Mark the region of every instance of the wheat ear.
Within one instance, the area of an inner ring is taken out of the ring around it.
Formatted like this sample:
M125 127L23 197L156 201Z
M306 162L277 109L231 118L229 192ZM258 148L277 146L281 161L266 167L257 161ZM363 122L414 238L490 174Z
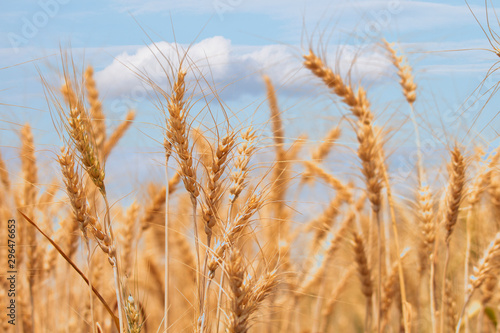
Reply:
M179 67L176 79L172 87L172 92L168 97L167 104L168 116L166 120L166 136L165 145L167 157L171 155L169 150L176 152L180 166L180 175L183 181L185 187L190 196L192 204L193 225L195 237L195 244L197 259L197 280L199 300L199 306L201 310L203 302L202 295L202 288L199 283L200 265L199 242L198 231L196 219L197 199L199 195L198 185L196 179L196 172L193 165L193 160L191 148L189 146L189 133L187 121L189 110L189 105L185 98L186 93L185 78L187 72ZM165 225L167 230L169 226ZM166 238L168 233L166 232Z
M450 241L453 230L458 218L459 210L465 191L465 181L466 165L465 160L459 148L455 147L451 152L451 160L449 174L449 181L446 198L446 209L444 221L444 225L446 233L445 237L446 249L446 255L443 270L442 286L441 309L444 309L445 295L446 291L444 287L446 282L446 273L449 261L450 251ZM444 326L444 311L441 311L440 320L440 331L443 332Z
M412 67L408 64L405 55L398 56L393 43L389 43L384 39L383 41L385 49L389 52L392 63L398 71L398 75L400 79L399 83L400 83L403 93L410 107L410 116L415 132L415 138L417 146L417 152L418 166L417 164L419 186L425 186L426 184L424 172L422 152L421 151L421 143L419 130L414 109L414 103L417 96L416 92L417 86L414 81L414 77L412 71Z
M230 200L231 204L235 202L243 190L245 188L249 170L248 165L251 157L255 151L255 143L256 137L255 132L252 127L250 127L240 135L243 140L244 140L238 148L237 155L236 159L234 163L234 169L230 176L232 184L229 191L231 195Z
M366 332L370 332L371 328L371 318L372 304L373 286L371 272L371 270L368 265L368 261L366 255L364 241L359 233L353 231L353 244L355 257L355 261L357 265L358 273L361 284L361 290L366 299L365 331Z
M485 253L474 270L474 274L469 279L469 291L467 295L461 311L456 329L456 333L459 333L462 319L465 313L465 311L475 291L490 277L494 277L499 274L500 270L500 233L497 233L494 239L486 250Z
M422 250L424 253L424 257L428 260L433 250L435 239L436 230L435 229L433 210L433 204L432 195L429 186L425 186L420 188L417 194L418 211L418 215L420 223L422 236Z
M250 278L246 271L242 255L236 249L232 249L226 264L226 269L230 290L230 306L229 321L227 329L227 333L244 333L248 332L251 316L259 307L262 302L269 296L278 283L277 278L276 271L270 272L262 276L257 280Z
M100 152L104 150L104 144L106 140L106 131L105 116L102 109L102 104L99 99L99 95L94 78L94 70L92 66L88 66L84 74L84 82L90 107L90 113L92 120L92 127L94 128L94 132L95 142L96 146Z
M208 190L205 196L205 203L201 205L202 211L202 218L205 223L205 232L207 235L207 247L210 248L210 241L213 228L216 224L218 217L219 219L217 210L222 193L222 183L221 178L226 168L227 164L226 164L229 153L230 153L235 142L235 137L234 133L230 133L223 137L220 141L215 152L213 152L211 162L208 171L208 182L207 186Z
M100 162L94 143L92 140L92 134L87 113L81 100L79 100L71 85L67 82L61 89L63 95L67 101L70 109L67 119L69 125L68 127L68 131L80 155L81 160L85 170L98 189L105 195L105 189L104 182L105 174Z

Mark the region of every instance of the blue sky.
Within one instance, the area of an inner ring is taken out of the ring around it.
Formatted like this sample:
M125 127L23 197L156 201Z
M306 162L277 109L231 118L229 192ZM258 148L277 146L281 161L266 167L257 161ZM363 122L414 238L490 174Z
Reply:
M0 4L0 69L0 103L16 105L0 107L0 114L3 124L0 139L4 147L17 145L15 133L27 120L33 124L36 142L49 151L55 151L60 139L55 134L39 77L38 70L57 86L60 82L55 74L60 67L59 49L71 50L77 64L92 64L96 70L96 77L110 121L109 126L115 126L129 107L136 108L138 116L133 132L122 144L130 147L158 149L152 137L161 133L157 128L162 118L147 99L148 90L129 68L144 70L161 85L166 83L165 77L160 74L152 51L146 47L154 42L163 53L175 58L175 41L182 47L193 44L190 55L197 68L219 88L226 87L221 94L241 122L249 118L265 127L267 112L261 75L266 73L275 82L290 137L307 131L312 140L319 140L332 124L338 122L343 110L332 103L332 98L323 87L300 66L302 52L307 49L310 42L316 47L321 37L327 49L329 64L336 65L345 74L356 56L352 80L366 85L380 124L388 123L399 131L407 127L407 109L400 93L395 73L383 51L376 45L382 37L399 43L413 65L419 90L416 110L425 136L440 136L430 129L432 123L458 141L464 139L453 126L479 132L486 141L494 139L498 120L492 120L498 111L494 98L483 111L474 130L471 126L479 110L474 107L465 122L458 125L453 119L460 110L460 106L480 83L489 67L499 60L494 54L480 49L491 47L465 2L460 0L422 1L398 0L377 1L303 0L187 0L181 1L155 0L94 1L55 0L25 1L5 1ZM485 1L471 1L468 3L486 29ZM397 135L410 145L412 137L404 132ZM500 34L499 23L492 21L492 29ZM494 73L487 87L492 86L498 81ZM443 52L443 50L473 49L467 51Z

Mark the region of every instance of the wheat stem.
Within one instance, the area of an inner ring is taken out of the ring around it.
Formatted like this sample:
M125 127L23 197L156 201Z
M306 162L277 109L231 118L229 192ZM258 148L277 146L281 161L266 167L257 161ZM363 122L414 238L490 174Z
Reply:
M168 143L165 143L166 157L165 175L166 179L165 206L165 258L164 293L164 323L165 333L168 333L169 329L169 320L168 316L170 295L169 294L170 261L169 240L169 227L170 229L169 220L169 180L168 165L169 159L171 152L171 147L168 147Z

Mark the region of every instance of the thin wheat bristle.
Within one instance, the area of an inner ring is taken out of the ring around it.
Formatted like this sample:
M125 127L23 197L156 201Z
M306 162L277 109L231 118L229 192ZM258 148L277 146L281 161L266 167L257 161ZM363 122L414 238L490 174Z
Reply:
M179 253L182 264L187 270L189 275L189 281L195 282L196 264L196 260L191 246L189 240L183 232L173 232L170 240L172 244L173 248L177 249Z

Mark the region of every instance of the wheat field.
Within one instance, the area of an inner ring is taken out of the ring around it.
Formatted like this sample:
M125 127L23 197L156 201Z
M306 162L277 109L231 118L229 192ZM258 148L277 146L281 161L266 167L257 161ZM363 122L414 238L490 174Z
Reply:
M391 66L392 83L402 106L392 111L404 115L412 129L411 172L394 187L397 170L385 148L398 144L390 133L391 123L379 120L386 111L373 106L371 88L355 81L339 65L330 65L322 42L301 49L301 62L309 87L330 98L332 112L343 114L327 124L329 129L321 140L309 140L307 135L290 134L275 84L268 75L259 77L268 95L258 110L267 122L236 122L235 113L185 52L178 52L179 60L168 59L163 72L168 84L159 84L144 72L134 72L152 90L149 99L155 110L163 136L154 138L162 157L163 177L152 180L131 194L109 190L108 180L113 170L106 167L118 143L136 126L136 111L130 110L117 126L109 126L107 111L96 83L92 64L76 64L69 53L61 51L59 83L55 84L40 73L51 118L60 139L60 149L42 149L33 138L32 123L20 124L17 161L0 159L0 245L2 332L227 332L308 333L345 332L499 332L500 299L497 288L500 271L500 147L492 147L478 139L466 144L450 132L436 166L423 151L423 127L418 116L420 88L406 54L394 43L379 39L378 45ZM203 93L187 78L193 76L211 88ZM44 153L52 157L52 169L36 160ZM345 159L344 171L330 161L335 155ZM51 184L41 181L48 173L53 176ZM223 112L218 114L210 106L216 103Z

